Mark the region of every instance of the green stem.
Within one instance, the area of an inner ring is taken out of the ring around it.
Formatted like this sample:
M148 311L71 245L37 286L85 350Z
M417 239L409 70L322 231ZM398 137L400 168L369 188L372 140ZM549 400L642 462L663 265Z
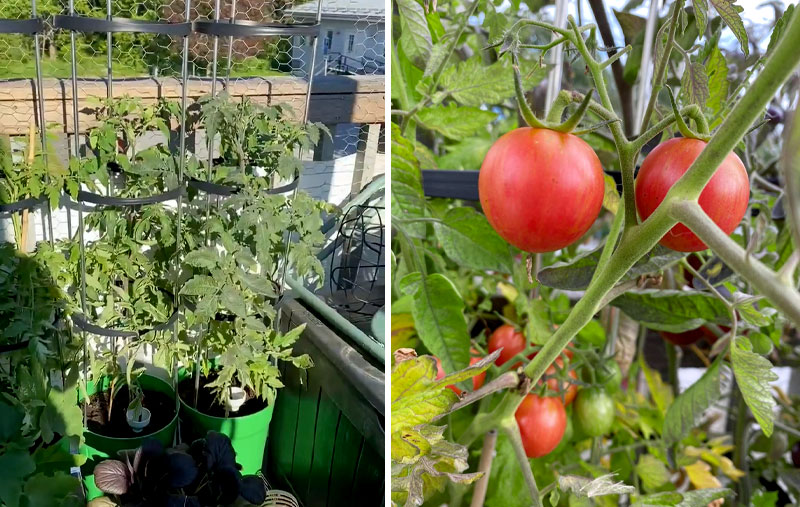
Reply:
M665 49L653 79L653 87L642 121L640 132L646 130L655 106L658 93L661 89L672 50L678 23L678 18L683 6L683 0L676 0L672 8L669 31ZM654 48L658 43L657 39L654 43Z
M542 503L537 484L533 475L529 461L524 449L519 428L515 420L512 416L510 419L506 419L501 426L501 428L507 436L513 448L522 472L532 500L535 507L542 507Z
M636 212L634 189L634 169L635 157L630 150L630 145L624 133L623 127L620 122L613 122L609 126L619 154L623 183L623 196L625 203L625 228L629 229L638 223ZM587 67L591 74L602 106L609 111L614 111L603 75L603 70L601 66L592 56L573 17L569 15L567 20L571 28L570 41L578 50L584 59Z
M514 75L515 92L520 113L527 125L534 128L547 128L546 124L538 119L528 104L525 96L525 92L523 88L522 79L520 74L519 63L516 53L512 53L512 64Z
M668 363L668 380L672 388L673 394L676 398L679 394L679 378L678 374L679 366L679 360L677 347L664 339Z
M678 201L671 204L672 216L687 226L728 265L750 283L785 315L800 326L800 293L782 282L779 274L773 271L756 259L748 254L746 250L740 246L721 230L706 214L696 201Z
M583 117L590 104L593 90L590 90L585 96L578 107L569 118L559 125L553 127L553 130L561 132L570 132L575 129Z

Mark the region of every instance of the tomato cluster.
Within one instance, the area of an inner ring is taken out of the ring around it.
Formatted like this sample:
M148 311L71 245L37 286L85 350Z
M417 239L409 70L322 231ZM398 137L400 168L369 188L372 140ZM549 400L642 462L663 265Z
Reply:
M568 348L545 370L546 387L537 389L537 394L533 393L526 395L515 414L526 453L531 458L541 457L553 451L563 439L570 439L572 434L570 420L565 408L575 401L574 417L578 428L584 436L598 436L608 432L614 419L614 405L606 391L614 392L620 388L621 374L618 364L608 360L597 372L598 386L579 390L578 376L574 367L569 366L575 354ZM487 349L490 354L499 350L499 355L495 361L496 366L502 366L526 350L528 342L524 334L512 325L504 324L497 328L489 337ZM473 390L483 387L486 377L486 372L472 378ZM445 373L437 357L437 379L444 379ZM478 351L472 348L470 365L480 360ZM558 374L559 370L566 370L567 380L560 380ZM454 385L447 387L460 396L463 391ZM533 359L536 351L526 355L527 359ZM516 369L522 365L521 361L511 366Z
M482 164L479 176L479 197L485 215L496 232L508 242L524 251L539 253L550 252L569 246L585 234L599 215L602 205L605 186L603 172L599 158L588 144L573 134L540 128L522 127L511 131L500 137L490 148ZM705 141L689 138L674 138L662 143L650 152L641 165L635 184L635 200L639 216L644 221L656 210L672 187L689 168L706 145ZM737 155L730 152L701 193L698 201L703 210L727 234L731 234L746 213L749 197L749 180L746 169ZM664 246L681 252L693 252L706 249L706 245L683 224L676 224L659 242Z

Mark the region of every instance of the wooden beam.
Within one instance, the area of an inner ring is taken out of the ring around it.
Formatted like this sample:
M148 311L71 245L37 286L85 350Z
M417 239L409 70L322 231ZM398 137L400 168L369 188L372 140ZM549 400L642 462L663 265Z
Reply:
M348 123L385 123L385 76L321 76L315 78L311 96L310 120L327 124ZM257 102L288 105L293 111L296 117L300 118L304 109L308 84L305 79L291 76L260 78L240 78L231 80L229 90L232 96L247 96ZM36 118L36 88L33 80L23 79L0 82L0 134L13 135L26 135L31 120ZM72 134L73 130L72 85L70 79L46 78L43 84L45 120L51 131ZM137 78L113 80L114 96L139 96L147 103L152 103L161 98L178 101L182 92L180 81L174 78ZM97 123L89 111L90 105L87 101L90 97L106 97L108 83L103 79L80 79L77 88L81 132ZM191 103L211 92L211 79L193 77L189 82L188 95ZM223 81L219 79L217 90L225 89Z

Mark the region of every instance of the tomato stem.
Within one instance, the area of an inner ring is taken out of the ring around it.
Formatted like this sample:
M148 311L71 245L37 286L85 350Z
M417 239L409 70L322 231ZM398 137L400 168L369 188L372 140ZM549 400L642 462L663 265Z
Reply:
M708 127L706 122L705 128L707 133L703 134L695 132L687 125L679 111L673 92L669 86L666 87L676 123L681 134L684 138L698 139L707 142L710 137L707 132ZM702 113L698 116L702 117Z
M562 123L554 127L553 130L568 133L575 129L585 114L586 111L590 104L592 95L595 89L591 89L584 97L579 106L573 114Z
M511 418L507 418L502 421L501 428L508 438L514 450L515 455L520 466L534 506L538 507L542 507L542 503L537 484L524 448L518 424L512 414Z
M527 125L536 128L549 128L546 124L537 118L527 102L520 72L518 57L516 52L512 52L512 65L514 73L515 91L520 113Z

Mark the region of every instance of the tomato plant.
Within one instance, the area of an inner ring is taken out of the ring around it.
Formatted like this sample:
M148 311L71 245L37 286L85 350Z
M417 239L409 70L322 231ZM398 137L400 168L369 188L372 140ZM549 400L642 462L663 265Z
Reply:
M775 3L775 21L760 27L731 0L673 0L650 10L632 1L609 15L603 1L589 2L591 12L567 1L565 22L555 23L539 3L395 0L397 22L392 31L392 324L403 330L392 343L392 501L398 505L604 505L784 505L800 500L800 486L790 451L799 438L797 393L777 389L777 368L800 366L800 250L800 123L791 120L798 89L800 22L792 6ZM438 379L431 355L440 358L445 376Z

